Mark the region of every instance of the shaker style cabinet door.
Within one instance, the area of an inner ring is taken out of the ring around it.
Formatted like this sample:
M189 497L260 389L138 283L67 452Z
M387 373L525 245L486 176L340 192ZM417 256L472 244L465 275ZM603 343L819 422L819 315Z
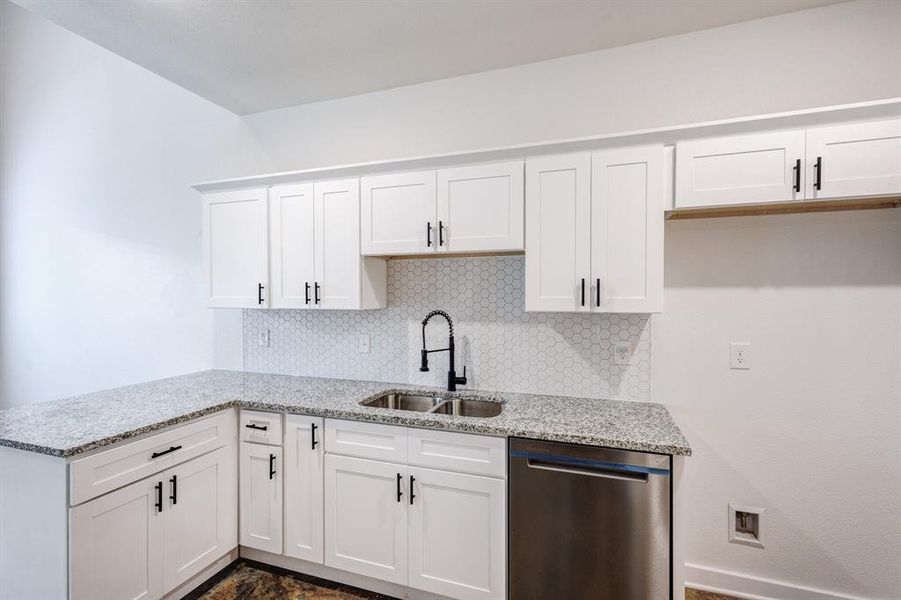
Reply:
M527 311L555 311L568 312L589 310L590 246L590 156L587 152L530 159L526 164L526 216L525 307Z
M419 254L435 252L438 246L436 208L436 171L416 172L365 177L361 178L361 250L363 255Z
M269 229L271 272L271 308L313 308L313 287L315 280L315 259L316 243L314 213L314 193L312 184L274 186L269 193Z
M318 242L316 248L316 271L314 297L318 307L329 309L361 309L360 207L358 178L315 184L315 229Z
M286 415L284 446L285 470L284 486L285 546L284 553L289 556L321 564L323 560L323 487L324 432L322 418L297 415Z
M229 445L162 473L165 493L164 502L166 515L165 568L164 576L165 588L167 592L175 588L202 571L237 545L237 488L234 445Z
M708 207L793 201L804 199L804 184L805 130L800 130L691 140L676 144L675 208Z
M268 306L269 293L268 284L268 236L267 191L264 187L251 189L206 194L203 199L203 253L205 280L205 291L208 307L235 308L263 308Z
M405 466L382 462L327 454L325 458L325 565L402 585L407 585L407 506L409 489Z
M806 183L808 199L855 198L870 196L892 196L901 194L901 119L807 129L807 174Z
M459 167L439 170L437 187L438 209L437 237L438 251L465 252L514 251L523 249L524 219L523 161Z
M597 312L649 313L662 311L663 288L664 197L663 192L664 165L662 145L647 146L606 150L592 154L591 233L591 309Z
M503 600L506 596L506 482L501 479L426 469L411 469L413 499L409 500L409 586L461 600Z
M282 554L282 490L283 472L282 451L281 447L242 442L240 450L240 545L278 554Z
M70 599L75 600L153 600L163 596L164 524L165 489L163 474L132 484L70 509Z

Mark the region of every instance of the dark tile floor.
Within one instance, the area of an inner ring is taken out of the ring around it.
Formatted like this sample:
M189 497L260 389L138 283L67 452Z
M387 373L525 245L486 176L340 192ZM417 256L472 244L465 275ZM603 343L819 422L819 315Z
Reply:
M387 600L391 599L386 596L290 572L266 565L241 560L234 565L188 596L185 600ZM732 597L693 590L687 590L685 600L739 600Z

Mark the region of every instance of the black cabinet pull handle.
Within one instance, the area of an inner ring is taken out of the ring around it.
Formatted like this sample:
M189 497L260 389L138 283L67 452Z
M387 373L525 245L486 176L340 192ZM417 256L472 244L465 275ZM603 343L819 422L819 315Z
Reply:
M411 475L410 478L410 505L413 505L415 496L414 491L414 485L415 477Z
M442 221L439 221L439 246L443 246L444 245L443 236L443 231L444 227Z
M275 468L275 463L276 457L274 454L270 454L269 459L269 480L273 479L276 473Z
M309 282L305 282L305 304L308 305L310 304L310 286Z
M432 246L431 235L431 226L430 222L427 222L427 247L431 247Z
M597 295L596 302L596 306L599 307L601 306L601 282L600 278L596 278L596 291Z
M169 497L173 505L177 504L177 476L173 475L169 482L172 484L172 495Z
M403 476L399 472L396 476L396 486L397 502L401 502L402 495L402 491L401 486Z
M311 446L311 450L315 450L318 443L316 439L316 430L318 427L315 423L311 423L311 440L312 438Z
M585 278L581 278L581 306L585 307Z
M316 304L320 304L321 299L320 294L320 285L318 282L314 282L314 303Z
M154 459L160 457L178 450L182 448L180 444L179 446L172 446L167 450L160 452L153 452L150 459Z
M155 507L157 508L158 512L162 512L163 508L163 484L161 480L154 486L157 494L157 499L155 503Z
M795 160L796 162L794 168L794 177L795 181L794 186L794 192L801 192L801 158Z
M258 425L254 423L250 423L245 425L246 428L263 431L267 431L268 430L268 426L264 425Z
M816 162L814 166L815 172L815 180L814 187L817 191L821 191L822 177L822 157L818 155Z
M258 286L258 305L262 305L263 303L263 298L262 293L265 288L262 284L263 283L259 283Z

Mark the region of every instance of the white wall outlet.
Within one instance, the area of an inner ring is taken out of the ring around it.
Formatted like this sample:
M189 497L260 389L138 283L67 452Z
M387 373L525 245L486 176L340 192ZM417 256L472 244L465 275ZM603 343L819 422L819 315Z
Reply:
M730 368L733 369L748 370L751 368L750 359L750 343L740 343L734 342L730 344Z
M267 329L259 333L258 344L261 347L270 347L270 331L271 330Z
M358 349L361 354L368 354L370 351L370 336L367 334L360 334L359 337Z
M619 365L627 365L631 363L633 352L632 344L629 342L622 341L614 343L614 364Z
M729 504L728 515L728 538L729 542L764 548L763 537L764 509L760 508L735 504Z

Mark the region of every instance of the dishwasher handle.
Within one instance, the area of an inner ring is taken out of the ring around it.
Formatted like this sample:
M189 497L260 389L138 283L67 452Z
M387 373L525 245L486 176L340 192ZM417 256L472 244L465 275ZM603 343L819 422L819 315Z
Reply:
M647 482L650 476L669 476L671 472L667 469L597 460L593 459L519 451L514 450L509 453L511 458L525 459L528 468L559 472L574 475L587 476L636 482Z

